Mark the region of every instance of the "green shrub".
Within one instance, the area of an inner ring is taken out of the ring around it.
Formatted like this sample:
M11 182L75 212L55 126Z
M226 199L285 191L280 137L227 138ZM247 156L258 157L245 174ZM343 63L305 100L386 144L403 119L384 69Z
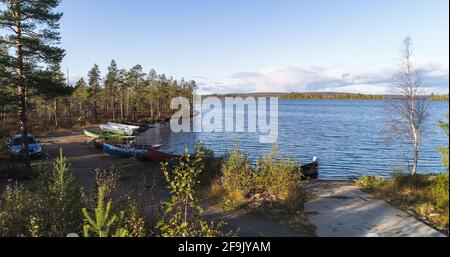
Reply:
M95 178L97 186L95 197L88 197L85 201L87 206L91 206L95 215L91 218L87 208L83 208L84 220L84 225L83 232L85 236L106 237L144 237L150 232L146 230L146 223L143 217L146 203L142 196L147 186L146 178L143 179L143 183L136 189L129 189L117 197L115 193L119 186L119 182L121 179L121 171L117 168L113 166L108 170L103 170L97 169ZM97 216L99 214L104 217Z
M86 208L83 208L82 211L84 215L84 219L83 232L84 237L90 237L93 235L96 237L128 237L129 233L124 224L124 220L125 212L121 211L118 215L114 214L110 214L112 205L112 201L110 199L105 205L105 188L99 186L98 191L97 202L97 206L94 211L94 217L92 217Z
M220 185L212 185L216 188L223 187L223 196L221 196L227 208L231 209L236 208L243 204L246 195L250 194L253 189L254 173L252 169L247 155L241 153L239 146L236 143L233 149L225 159L221 167L222 176L220 179ZM222 190L215 190L218 192Z
M82 206L81 195L82 195L81 188L76 182L72 174L68 172L67 160L64 158L61 150L59 158L55 160L52 175L41 171L37 180L30 185L30 190L26 190L23 186L17 185L13 187L9 186L6 189L1 200L0 208L1 224L0 228L2 236L30 236L53 237L63 237L71 233L77 233L81 232L82 216L80 211Z
M225 224L223 222L215 223L208 223L202 220L200 216L203 211L199 205L196 195L196 189L199 183L198 178L204 168L204 163L202 157L204 154L201 147L196 147L196 152L194 156L191 156L186 153L177 165L170 167L168 163L162 165L162 170L169 185L168 188L172 196L170 200L162 202L164 213L156 227L160 229L162 237L215 237L224 235L221 230Z
M153 231L148 228L149 227L155 228L154 217L147 217L145 212L148 205L150 203L156 202L156 200L153 196L153 191L149 195L148 184L144 179L143 183L140 183L137 189L131 187L123 193L121 197L115 201L115 211L125 210L124 221L125 228L128 230L130 237L144 237L153 235ZM152 208L155 213L151 213L152 216L157 215L157 208Z
M199 175L199 179L200 183L199 186L203 187L207 187L211 185L220 175L221 162L221 158L216 158L214 153L212 150L208 149L203 145L199 145L198 147L199 151L203 152L202 160L204 169Z
M447 175L436 175L431 181L430 190L427 190L429 199L433 201L436 207L443 211L448 213L449 209L449 176Z
M441 153L442 157L442 162L448 173L449 169L449 146L445 147L438 147L438 151ZM448 113L447 116L447 121L442 121L440 122L440 126L444 131L446 134L448 138L449 134L449 130Z
M449 172L449 147L438 147L438 150L442 156L442 163L444 166L447 172Z
M38 186L36 190L37 202L40 203L37 207L38 211L37 220L42 232L40 236L51 237L63 237L71 233L77 233L81 231L82 217L80 211L82 207L82 187L76 182L75 178L69 171L67 160L63 155L63 152L61 148L60 155L55 161L52 175L49 177L45 174L38 177Z
M379 185L383 182L383 179L381 177L373 176L364 176L356 181L356 185L359 187L367 187L371 188L375 187Z
M257 193L273 195L277 200L285 201L299 193L299 191L301 180L301 169L299 163L291 161L290 159L286 160L281 159L278 155L278 147L274 147L271 153L266 157L264 157L259 161L257 163L254 174L254 183L255 189L253 190Z
M117 189L121 175L121 171L117 168L115 166L111 166L109 170L103 170L97 169L95 170L96 174L95 178L97 187L98 188L102 187L104 191L104 197L109 200L113 198L113 192Z
M210 188L217 194L223 194L222 198L225 205L226 209L231 210L235 209L243 205L251 199L256 197L286 205L298 205L298 200L302 199L301 186L301 168L299 163L289 160L285 160L278 155L278 148L274 147L271 153L267 156L260 159L254 168L251 166L247 155L241 153L239 146L236 144L222 165L222 176L218 183L217 183Z
M31 194L21 186L17 184L13 186L8 185L3 194L0 203L0 237L11 237L32 236L31 234L29 225L35 212L34 207L35 202Z
M129 231L129 236L132 237L145 237L147 232L146 229L146 225L145 221L142 217L143 210L140 208L139 203L135 200L130 198L127 209L126 210L124 220L125 218L125 226L127 231Z

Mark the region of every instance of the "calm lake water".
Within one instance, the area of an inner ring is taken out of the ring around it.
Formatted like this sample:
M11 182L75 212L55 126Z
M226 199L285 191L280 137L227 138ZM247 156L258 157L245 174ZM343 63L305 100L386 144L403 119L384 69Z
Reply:
M383 132L387 127L385 105L384 101L321 101L279 101L279 134L278 143L281 155L307 163L315 156L319 156L321 161L320 172L321 179L346 179L369 175L389 176L393 170L402 169L408 169L407 156L411 156L410 146L400 142L391 142L387 141ZM138 143L153 144L163 144L162 150L177 153L182 153L186 146L191 151L196 143L201 142L214 151L216 155L225 155L233 146L233 139L236 138L242 150L248 154L254 162L259 156L268 154L273 146L259 143L259 135L252 133L171 133L169 126L159 126L149 130L138 137ZM431 108L431 116L426 126L426 130L422 143L420 168L420 173L437 173L444 172L441 162L441 158L436 148L441 145L448 145L449 139L438 126L438 121L444 119L449 110L449 102L433 102Z

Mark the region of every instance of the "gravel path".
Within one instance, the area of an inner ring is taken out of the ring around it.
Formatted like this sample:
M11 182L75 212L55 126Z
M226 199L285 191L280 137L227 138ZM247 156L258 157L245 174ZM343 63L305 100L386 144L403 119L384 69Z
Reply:
M412 216L394 207L383 201L374 199L372 196L361 191L350 183L346 182L320 181L316 181L307 185L307 188L314 194L316 198L305 205L305 210L308 214L311 223L316 226L316 235L320 237L442 237L444 235L423 223Z

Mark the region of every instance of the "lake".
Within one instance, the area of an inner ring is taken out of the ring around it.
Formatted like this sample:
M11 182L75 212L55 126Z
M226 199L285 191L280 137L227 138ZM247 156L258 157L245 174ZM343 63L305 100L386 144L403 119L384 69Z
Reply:
M394 170L403 169L408 169L407 157L411 156L410 146L401 142L387 141L383 131L388 127L385 108L386 103L382 101L343 101L313 100L309 101L288 100L279 102L279 134L278 143L281 155L307 163L315 156L320 157L320 178L325 179L347 179L368 175L389 176ZM266 155L271 151L272 145L259 143L259 135L255 133L172 133L168 125L160 125L138 136L138 143L149 144L163 144L162 150L181 154L186 147L192 151L195 144L201 142L218 156L226 154L233 146L233 138L237 139L242 151L248 153L253 162L261 155ZM449 102L432 102L430 115L422 141L421 158L419 165L419 173L440 173L445 171L441 163L441 156L435 149L441 145L448 145L449 139L438 126L439 120L444 120L449 110Z

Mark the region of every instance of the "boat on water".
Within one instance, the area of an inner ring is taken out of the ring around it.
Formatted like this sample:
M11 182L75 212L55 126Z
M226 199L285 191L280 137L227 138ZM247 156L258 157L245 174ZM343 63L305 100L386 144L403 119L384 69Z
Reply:
M127 157L132 158L147 159L148 157L148 149L156 149L161 147L161 145L145 146L133 146L129 147L120 145L113 145L105 143L103 143L103 152L106 154L110 155Z
M110 122L106 123L109 125L120 127L122 127L128 130L131 130L136 131L141 129L141 126L125 124Z
M147 150L148 158L154 162L166 162L174 160L179 160L183 157L180 155L176 155L163 152L153 148L150 148Z
M135 132L135 130L134 130L120 126L108 124L102 124L101 126L100 124L100 129L105 132L110 133L122 135L127 136L133 136Z
M94 139L110 139L114 138L119 139L134 139L137 137L133 136L128 136L117 134L105 132L101 133L94 132L86 129L84 132L85 135Z
M302 180L318 179L319 175L319 159L318 157L314 157L312 163L301 166L301 171L300 169L302 176Z

